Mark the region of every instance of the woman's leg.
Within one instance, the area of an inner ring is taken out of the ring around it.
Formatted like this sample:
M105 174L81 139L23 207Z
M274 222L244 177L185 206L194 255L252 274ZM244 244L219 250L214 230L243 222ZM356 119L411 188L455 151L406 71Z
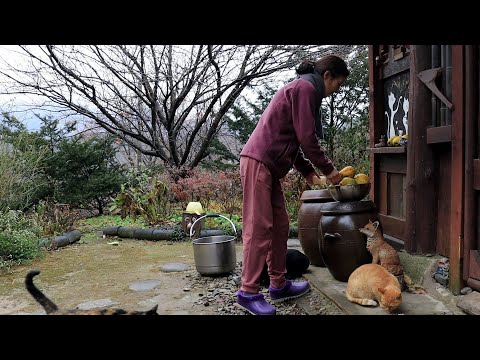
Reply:
M246 157L241 157L240 162L240 169L243 192L242 219L243 260L242 265L242 285L240 290L250 293L258 293L260 276L272 244L273 215L272 204L272 177L270 172L264 164L256 160Z
M270 280L270 285L275 288L281 288L285 283L287 245L289 230L289 219L286 207L284 194L279 179L273 180L271 200L273 212L273 228L272 245L267 257L267 262L269 270Z

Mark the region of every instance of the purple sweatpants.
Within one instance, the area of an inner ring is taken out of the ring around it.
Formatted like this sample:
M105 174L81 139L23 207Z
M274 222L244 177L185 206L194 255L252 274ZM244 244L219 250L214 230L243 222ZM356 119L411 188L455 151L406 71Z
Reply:
M241 156L240 161L240 169L243 192L242 225L243 254L242 273L242 285L240 290L251 293L259 293L259 279L266 260L270 277L270 283L272 287L279 288L283 286L285 282L287 244L289 229L289 220L286 208L284 194L279 179L273 178L268 168L262 163L251 158Z

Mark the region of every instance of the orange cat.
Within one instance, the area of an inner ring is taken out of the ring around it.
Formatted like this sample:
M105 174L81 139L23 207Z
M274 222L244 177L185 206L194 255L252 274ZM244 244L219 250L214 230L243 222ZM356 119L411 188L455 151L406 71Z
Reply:
M372 223L369 219L369 223L358 230L367 236L367 250L372 254L372 263L381 265L388 271L394 275L398 276L403 274L403 268L400 262L399 256L395 249L385 241L382 233L380 229L378 229L379 225L378 220Z
M353 271L348 280L346 291L347 299L353 303L369 306L377 306L377 301L381 307L390 313L401 305L402 297L400 285L395 276L390 273L384 268L377 264L364 264Z

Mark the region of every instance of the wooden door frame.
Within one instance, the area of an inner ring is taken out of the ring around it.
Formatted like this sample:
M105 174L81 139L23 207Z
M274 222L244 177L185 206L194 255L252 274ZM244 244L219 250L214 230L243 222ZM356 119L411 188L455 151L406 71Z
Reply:
M450 241L449 260L450 264L449 275L449 288L452 293L459 294L462 285L461 266L461 247L463 244L463 232L464 178L464 144L465 110L464 106L465 94L465 90L464 86L465 82L465 50L464 45L452 45L452 103L454 107L452 114L452 140L451 144L452 148L451 169L451 204Z

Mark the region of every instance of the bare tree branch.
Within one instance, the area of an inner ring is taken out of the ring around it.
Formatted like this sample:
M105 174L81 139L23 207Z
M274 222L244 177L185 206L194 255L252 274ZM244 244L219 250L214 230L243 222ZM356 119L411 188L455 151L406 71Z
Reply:
M330 52L348 54L350 46L264 45L204 45L181 46L166 45L64 46L20 46L17 52L23 55L24 62L18 64L0 58L1 94L29 94L38 96L51 108L62 109L86 116L106 131L115 135L143 154L160 158L164 163L174 167L195 167L208 153L209 146L224 124L225 115L245 88L260 80L293 68L305 57L316 58Z

